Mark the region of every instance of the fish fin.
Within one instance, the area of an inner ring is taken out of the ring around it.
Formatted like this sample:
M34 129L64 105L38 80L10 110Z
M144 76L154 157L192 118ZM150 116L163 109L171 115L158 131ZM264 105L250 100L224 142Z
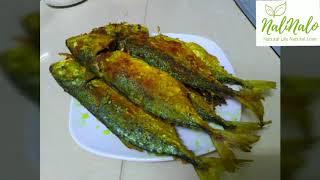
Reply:
M260 137L256 135L249 134L237 133L220 130L214 129L211 134L211 139L221 158L224 166L228 171L234 171L236 168L236 164L237 164L235 156L232 150L233 146L234 147L241 149L242 151L249 152L251 151L251 145L259 140Z
M229 130L233 132L240 133L249 133L257 131L263 128L262 127L260 124L261 123L253 122L248 122L228 121L224 121L226 125L226 130ZM271 121L265 121L264 120L263 125L271 124L273 122ZM228 126L232 127L229 129Z
M268 91L276 88L276 82L272 81L258 80L243 80L238 78L231 75L228 75L219 80L221 81L228 84L233 84L238 85L242 87L242 90L246 90L252 93L254 93L261 96L265 94Z
M140 152L143 152L144 150L134 145L133 145L125 140L121 139L120 138L121 141L127 148L136 150Z
M220 178L223 172L226 170L221 159L220 158L210 157L200 157L200 161L203 163L202 166L207 168L204 168L194 167L200 179L201 180L220 180ZM251 162L251 160L239 160L237 159L236 161L235 159L237 168L241 165L247 162Z
M221 162L225 168L226 169L230 171L234 171L236 167L235 156L230 146L223 141L219 141L215 139L216 140L212 140L214 145L216 148L220 157L222 162Z
M245 80L244 82L243 80L244 86L244 87L252 89L253 92L263 94L263 93L272 89L275 89L276 87L276 82L272 81L256 80Z
M252 122L247 122L227 121L222 118L215 113L215 109L211 102L207 101L207 99L203 96L202 96L197 92L190 88L189 87L188 92L189 98L197 111L201 117L205 120L222 126L227 130L235 132L239 132L246 133L256 131L262 128L263 127L258 124L260 123ZM267 121L262 124L267 124L271 123L271 121Z
M230 132L224 131L220 131L223 136L225 139L226 143L227 143L232 147L236 147L240 149L245 152L250 152L251 150L251 145L257 142L260 138L260 136L251 134L237 133Z
M208 158L202 157L201 160L207 167L208 168L202 168L194 167L200 179L201 180L220 180L220 178L222 174L225 170L225 169L222 162L221 163L221 159L210 157L212 158Z
M264 109L262 101L263 97L259 96L258 98L256 95L257 94L252 94L242 91L239 92L238 91L235 97L237 100L247 108L253 111L257 116L259 120L260 125L263 126L263 123Z

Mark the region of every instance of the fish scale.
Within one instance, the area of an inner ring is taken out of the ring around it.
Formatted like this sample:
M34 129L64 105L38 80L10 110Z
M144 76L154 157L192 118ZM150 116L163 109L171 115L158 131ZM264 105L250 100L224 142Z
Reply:
M50 72L61 87L67 92L74 97L114 134L129 148L141 149L161 155L170 155L183 160L192 164L201 180L219 180L221 173L225 170L220 159L216 158L197 157L183 145L175 129L172 125L154 117L146 113L104 82L103 80L95 78L93 74L69 57L66 60L58 62L50 66ZM248 162L245 160L237 160L237 164Z
M78 61L85 65L100 78L102 78L108 83L116 88L130 100L141 107L146 111L170 123L180 126L204 131L210 135L215 146L225 165L229 169L235 169L236 162L234 154L231 149L234 146L246 151L250 151L252 144L259 140L259 137L255 135L237 134L225 132L210 127L208 123L201 118L189 99L186 88L181 83L165 72L147 64L147 63L139 59L131 57L131 56L121 51L115 51L97 55L95 58ZM71 51L74 47L70 47Z
M166 123L147 114L141 109L130 102L102 80L98 79L91 80L92 78L90 74L85 68L80 66L76 61L68 59L52 65L50 71L56 80L64 89L67 92L73 96L104 124L111 131L120 138L140 148L156 153L178 156L182 154L190 159L196 158L195 157L192 152L186 149L179 138L173 125Z
M236 99L246 107L253 111L259 118L261 125L263 125L264 108L262 102L263 98L262 93L266 90L274 88L274 82L256 81L243 81L243 83L250 84L251 89L246 89L243 91L235 91L230 88L219 81L233 76L228 75L222 66L216 66L220 68L216 68L219 73L222 68L221 74L215 73L215 69L208 65L207 61L208 53L206 53L206 57L200 56L199 55L199 48L196 49L189 44L179 40L161 34L153 37L148 37L136 35L128 35L127 39L120 40L118 49L122 49L134 57L142 59L150 65L160 69L168 73L175 78L185 84L206 93L209 98L212 94L220 96L220 99L232 97ZM254 89L253 90L253 85L260 85ZM201 53L203 54L202 50L206 52L202 47ZM234 81L239 79L234 78ZM220 100L222 102L226 101Z
M71 52L81 64L85 66L97 76L113 86L135 104L142 108L147 112L167 122L193 129L203 130L210 135L223 163L224 168L234 172L237 162L231 148L236 147L244 151L250 151L251 145L260 138L250 132L261 129L256 123L228 123L215 114L214 109L208 108L209 104L201 98L207 95L206 99L214 100L220 103L226 98L231 96L237 99L243 104L256 112L262 123L263 116L263 107L258 95L250 95L251 91L238 92L234 91L218 81L206 64L199 60L198 55L190 48L179 41L175 39L174 43L178 47L166 49L157 48L145 42L159 38L157 37L150 37L143 27L140 34L139 26L126 24L110 24L88 34L72 37L65 42ZM211 128L206 121L211 121L223 123L230 131L224 131ZM94 40L89 40L92 38L91 33L106 39L113 39L114 41L106 41L101 44ZM203 93L197 98L192 99L187 88L192 88ZM105 48L101 46L99 51L93 51L97 44L105 46ZM74 46L74 42L84 40L80 46ZM164 42L161 34L159 44ZM236 126L237 130L231 130ZM203 92L203 89L210 92ZM186 88L185 85L191 85Z

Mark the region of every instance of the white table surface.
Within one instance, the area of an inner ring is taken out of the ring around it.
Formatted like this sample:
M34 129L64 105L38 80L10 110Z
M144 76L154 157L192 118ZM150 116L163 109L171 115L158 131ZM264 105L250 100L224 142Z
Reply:
M158 24L161 28L161 32L182 33L188 33L203 36L213 40L222 48L234 67L238 76L248 79L261 79L277 81L278 88L280 84L280 60L270 47L255 47L255 29L238 8L232 0L114 0L89 0L79 5L68 8L51 8L40 1L41 15L41 52L43 53L49 50L58 53L66 50L64 43L66 38L76 34L86 32L95 27L109 23L126 21L132 23L140 23L145 25L152 31L156 31ZM72 139L68 130L68 116L70 97L55 85L52 78L48 72L48 68L51 63L59 59L57 55L54 60L41 62L41 113L40 118L41 126L41 148L40 152L41 160L41 180L48 180L119 180L166 180L170 179L181 180L194 180L198 179L191 165L183 164L178 161L155 163L130 162L113 159L103 158L85 151L78 146ZM254 147L251 153L236 152L240 158L254 159L254 162L242 168L235 174L225 174L222 179L227 180L235 179L240 180L276 180L280 178L280 87L265 100L265 119L273 119L273 124L261 132L262 138ZM242 120L248 120L254 117L249 111L243 111ZM51 47L62 47L56 50ZM52 36L48 42L48 35Z

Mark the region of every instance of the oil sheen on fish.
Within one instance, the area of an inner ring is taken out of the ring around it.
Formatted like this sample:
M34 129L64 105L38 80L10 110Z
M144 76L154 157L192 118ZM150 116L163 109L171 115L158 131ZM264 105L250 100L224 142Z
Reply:
M224 120L221 116L217 115L215 111L215 104L212 104L212 101L209 101L203 96L196 91L190 88L188 88L188 93L191 101L193 105L201 117L205 120L209 122L212 122L221 126L226 130L231 131L242 133L252 133L258 130L262 129L262 127L258 124L260 123L252 122L246 122L228 121ZM270 121L265 121L267 122L263 122L263 124L268 124L272 122Z
M105 33L98 33L96 34L85 34L78 36L73 37L68 39L66 43L75 56L81 61L87 62L85 60L91 59L97 56L99 52L103 51L103 50L112 48L110 44L112 44L115 39ZM202 115L203 119L216 123L222 126L227 129L232 129L233 125L229 124L237 124L237 122L229 122L225 121L214 113L212 110L213 106L210 107L205 100L201 102L202 98L201 96L196 96L198 92L192 91L191 100L196 101L193 102L197 109L199 114ZM115 27L121 27L117 32L127 32L131 35L133 30L128 30L130 26L126 28L124 25L110 24L107 29L115 29ZM107 32L112 35L111 30ZM238 131L244 128L237 128ZM121 28L127 30L125 31L123 30L121 31ZM245 123L241 123L242 125Z
M147 37L149 36L149 32L147 28L139 24L130 24L123 22L125 23L111 23L103 27L95 28L91 31L91 33L98 34L102 34L111 36L118 39L122 39L132 35L138 35L142 36Z
M229 132L224 132L210 127L207 122L202 120L187 97L184 87L180 82L173 78L167 73L149 65L145 62L139 59L133 58L127 54L121 51L115 51L98 55L96 59L88 59L87 62L81 62L86 66L99 77L103 78L106 82L111 84L128 97L131 101L140 106L146 111L165 120L170 123L189 128L203 130L210 135L217 150L224 162L226 168L230 169L234 169L235 161L235 157L230 147L233 146L243 149L242 147L251 148L251 144L259 140L258 136L242 134L236 134ZM69 48L72 52L73 47Z
M85 68L76 62L71 58L67 58L67 60L61 61L50 66L50 71L60 86L67 92L74 97L113 133L126 145L130 148L140 149L159 154L174 156L192 164L201 180L218 180L221 174L224 170L220 159L214 158L197 157L183 145L177 134L175 129L172 125L150 115L121 95L114 89L108 85L101 79L96 79L94 75ZM241 162L237 160L237 163Z
M276 87L276 83L272 81L258 80L244 80L236 77L226 71L220 64L220 63L216 57L208 53L204 48L197 44L192 42L188 42L190 43L184 43L186 46L190 48L199 59L200 60L207 65L211 72L217 79L218 80L223 83L234 84L242 86L244 88L246 88L254 93L263 93L271 89L277 88Z
M225 85L216 79L215 74L213 74L206 64L187 46L182 41L162 35L147 38L139 36L131 36L120 42L119 48L131 54L132 56L140 58L149 64L166 72L178 80L189 86L202 91L210 92L226 97L233 97L235 98L246 107L252 110L258 117L262 126L264 111L262 100L264 98L260 94L252 93L252 91L235 91Z
M72 53L73 56L77 57L79 61L86 62L88 58L89 59L95 58L101 51L106 51L104 50L112 49L115 42L115 37L104 34L94 33L90 33L88 34L84 34L72 37L67 39L66 42L67 47L69 48Z

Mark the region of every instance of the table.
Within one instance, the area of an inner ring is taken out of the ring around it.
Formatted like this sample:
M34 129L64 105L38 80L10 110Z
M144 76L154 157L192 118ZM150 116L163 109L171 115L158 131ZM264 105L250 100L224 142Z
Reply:
M55 49L56 53L65 51L64 42L67 37L89 31L92 28L112 22L119 22L126 21L132 23L140 23L145 25L152 31L156 31L159 25L162 32L181 33L187 33L199 35L212 39L222 48L235 69L238 76L249 79L263 79L276 81L278 86L280 86L280 60L270 47L255 47L255 29L238 8L232 0L175 0L90 0L76 6L67 8L56 8L48 7L44 2L40 1L41 15L41 53L46 52L49 43L62 49ZM87 152L79 147L72 139L68 130L68 115L70 96L60 90L53 94L48 83L52 80L48 72L49 62L41 62L41 133L41 148L40 152L41 158L41 180L100 180L104 179L111 180L166 180L170 179L181 180L194 180L198 179L191 165L187 165L177 161L154 163L131 162L105 158ZM261 132L262 138L254 147L251 153L237 153L239 157L252 159L255 161L240 169L237 173L224 175L222 179L227 180L235 179L242 180L275 180L280 179L280 88L278 88L265 101L265 119L273 120L272 125ZM254 117L250 112L244 111L241 119L248 120ZM49 42L46 38L48 34L58 37Z

